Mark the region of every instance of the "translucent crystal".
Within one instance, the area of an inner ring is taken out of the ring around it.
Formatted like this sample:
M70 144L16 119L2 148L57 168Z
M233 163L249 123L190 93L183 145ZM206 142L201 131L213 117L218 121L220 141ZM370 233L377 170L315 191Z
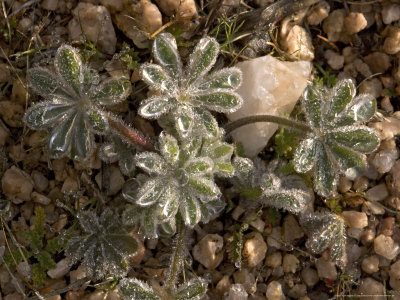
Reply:
M173 123L178 134L185 138L194 134L217 136L217 126L215 118L206 109L222 112L232 112L239 108L242 103L241 97L233 91L241 84L241 71L235 68L229 68L221 70L212 75L206 75L215 63L219 50L219 46L216 40L210 37L201 39L191 55L186 69L182 70L182 63L178 53L175 39L170 33L160 33L155 39L153 46L153 56L159 65L149 64L142 65L140 72L143 80L152 88L161 92L161 96L154 96L144 101L139 109L139 114L146 118L155 119L165 114L169 114L169 122ZM159 124L166 130L162 122Z
M130 94L130 81L123 79L109 79L98 85L99 77L96 71L90 69L82 63L77 50L71 46L63 45L58 50L54 61L56 73L52 73L46 69L38 67L29 69L27 75L27 82L32 89L47 100L34 105L27 110L23 119L26 125L32 129L37 130L48 129L50 133L48 144L49 153L51 158L58 158L66 156L79 160L84 160L94 152L94 134L105 134L108 128L108 124L105 112L103 112L102 106L115 104L123 100Z
M379 146L380 140L378 133L362 124L370 119L376 113L376 101L369 95L363 94L355 97L356 89L352 80L341 80L330 91L322 87L309 86L303 94L303 109L308 123L312 131L300 144L296 150L294 157L294 167L297 172L304 173L314 168L314 187L318 194L327 197L333 193L336 189L339 174L351 174L356 177L366 165L366 154L376 150Z

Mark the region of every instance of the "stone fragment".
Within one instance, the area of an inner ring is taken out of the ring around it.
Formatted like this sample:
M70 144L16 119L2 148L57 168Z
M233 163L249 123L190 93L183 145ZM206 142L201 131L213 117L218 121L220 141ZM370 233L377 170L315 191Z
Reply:
M40 172L36 170L33 170L31 174L31 178L32 178L34 183L34 187L37 192L42 192L47 188L49 184L49 180Z
M318 283L319 279L319 277L317 271L314 269L309 267L307 268L302 269L301 274L301 276L304 282L308 287L312 287Z
M383 219L381 223L381 234L383 234L387 236L392 236L395 223L395 218L393 217L387 217Z
M47 197L41 194L36 192L37 191L33 191L31 194L31 199L36 203L43 204L41 205L46 205L50 204L51 201L52 200Z
M252 294L257 290L256 281L254 274L250 272L248 268L242 268L234 273L233 275L234 281L236 284L242 284L245 289L247 293Z
M339 178L338 189L341 193L345 193L351 189L352 185L352 181L346 177L344 176L343 176Z
M304 236L304 232L302 228L299 225L299 224L294 216L290 214L290 215L286 216L284 219L282 227L282 236L283 240L290 244L293 244L295 240L302 238Z
M189 18L189 19L196 15L197 15L197 11L195 1L193 0L155 0L162 12L169 16L176 14L177 14L181 17Z
M397 195L400 195L400 160L397 160L390 172L391 178L390 187L391 191Z
M15 293L11 293L5 296L4 299L5 300L22 300L23 298L23 297L20 293L14 292Z
M59 0L43 0L41 3L42 8L46 10L53 11L55 11L57 8Z
M300 262L297 258L297 257L292 254L286 254L283 258L283 265L282 263L284 273L296 273L296 271L298 267Z
M400 18L400 6L399 4L387 2L388 3L383 4L381 13L382 15L382 20L384 24L389 24L393 22L398 21Z
M359 93L362 94L369 94L373 96L375 98L377 98L381 96L383 89L382 84L379 79L375 78L371 78L373 79L366 80L361 83L359 87Z
M253 267L257 265L262 262L262 261L265 257L267 249L267 245L264 240L261 234L257 232L256 232L250 236L245 242L243 248L243 256L247 258L248 265L249 267Z
M371 274L377 272L379 269L379 257L375 255L368 257L363 260L361 266L362 270L368 274Z
M397 149L385 149L387 150L382 150L375 154L375 155L371 163L379 173L383 174L389 172L393 166L395 162L399 157L399 154Z
M25 111L23 106L17 103L10 101L5 100L7 101L0 101L0 115L5 123L9 126L12 127L23 127L22 118L24 114Z
M367 25L367 21L363 13L351 12L344 18L344 22L343 22L345 30L350 34L354 34L359 32L364 29Z
M373 52L363 58L364 62L367 63L370 69L373 73L383 73L387 71L391 66L391 61L390 56L384 53L380 52Z
M110 179L109 184L108 195L113 196L111 195L116 195L122 188L125 182L124 178L119 168L114 166L111 166L110 169Z
M282 290L282 288L281 284L277 281L272 281L268 284L267 289L266 296L267 300L285 300L285 296Z
M383 46L383 51L390 55L395 54L400 51L400 27L390 26L388 28L383 31L386 31L386 37Z
M362 299L379 300L384 300L384 288L383 284L370 277L369 277L361 279L361 283L358 288L357 294L361 296Z
M337 70L342 69L344 64L344 56L341 55L329 49L325 51L324 56L326 59L328 64L332 69Z
M267 256L265 261L265 265L269 267L274 268L279 267L282 263L282 256L281 252L277 251L275 251L268 255Z
M385 117L385 120L384 120L380 122L373 123L369 126L379 131L382 140L385 140L390 139L397 135L400 135L400 119L397 119L393 117Z
M282 240L282 228L280 227L273 227L272 230L271 234L267 237L267 244L269 247L273 247L278 249L282 247L281 246L280 240Z
M221 297L229 291L231 284L229 277L230 276L224 275L218 282L215 288L216 291L219 296Z
M229 288L229 292L226 298L223 299L227 300L246 300L248 299L248 295L245 289L242 284L234 284Z
M319 278L326 279L336 280L337 276L337 272L336 267L334 262L327 260L322 257L320 257L315 263L317 270Z
M343 211L342 214L345 220L347 225L351 228L357 228L361 229L367 226L368 226L368 220L367 216L364 212L350 211Z
M381 201L385 199L389 196L389 193L385 183L381 183L373 187L366 192L366 198L372 201Z
M48 271L47 272L50 278L54 279L58 279L62 277L67 274L70 270L70 261L68 258L64 258L66 259L63 259L58 262L57 263L55 268Z
M116 49L116 35L111 21L111 17L105 6L98 5L94 5L90 3L83 2L79 2L78 6L72 11L73 18L68 25L69 37L71 41L84 40L87 38L97 45L100 49L102 51L110 55L114 54Z
M307 20L310 25L317 25L321 23L324 19L328 17L330 9L330 4L326 1L322 0L317 3L310 11L307 17Z
M208 269L213 269L217 267L222 261L223 257L223 239L220 235L216 234L208 234L202 238L199 243L194 246L193 251L193 256L195 260L199 262Z
M302 61L294 62L282 62L270 56L263 56L252 60L239 63L236 65L243 73L243 81L237 92L244 98L244 105L237 111L226 116L232 121L248 116L260 114L269 114L276 115L289 114L307 85L311 70L311 63ZM244 150L246 155L251 157L257 155L265 146L278 127L278 125L271 123L263 123L262 122L244 126L232 132L234 140L243 144Z
M31 193L33 189L33 181L29 175L25 172L18 168L13 166L7 170L3 175L2 180L2 192L11 200L15 201L15 203L20 203L24 201L28 201L31 200Z
M375 253L384 257L390 260L394 259L398 254L400 252L400 248L399 246L391 237L381 234L375 238L374 241L374 249Z
M65 179L65 180L61 189L61 192L64 193L69 193L78 191L79 185L78 187L78 182L73 178L69 176Z
M2 121L0 121L0 146L5 146L6 143L9 137L10 133L9 129L8 129Z
M288 296L293 299L297 299L306 300L302 297L306 296L307 292L307 286L304 284L296 284L289 290L288 295Z
M345 9L337 9L333 11L332 11L329 15L323 22L323 27L322 25L323 30L327 35L328 39L333 42L337 42L340 39L343 28L344 20L345 16L346 18L346 13Z
M390 279L389 283L391 287L395 290L400 290L400 260L398 260L390 266L390 270L389 273Z
M297 60L301 60L310 61L314 59L314 48L312 44L312 40L310 34L302 26L298 25L292 25L291 17L283 20L281 24L280 39L280 43L282 48L286 53L290 59Z

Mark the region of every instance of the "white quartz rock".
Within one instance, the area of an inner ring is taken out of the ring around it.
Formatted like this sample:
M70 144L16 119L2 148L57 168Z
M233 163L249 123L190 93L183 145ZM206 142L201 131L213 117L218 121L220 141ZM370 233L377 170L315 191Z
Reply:
M249 116L266 114L277 115L290 114L290 113L307 85L307 81L311 73L311 63L306 61L286 62L280 61L270 56L264 56L249 61L241 62L236 65L243 73L243 79L242 84L237 91L244 99L243 106L237 111L226 116L232 121ZM278 128L277 124L264 122L244 126L232 132L234 140L243 144L245 154L250 157L257 155L266 145L268 141Z

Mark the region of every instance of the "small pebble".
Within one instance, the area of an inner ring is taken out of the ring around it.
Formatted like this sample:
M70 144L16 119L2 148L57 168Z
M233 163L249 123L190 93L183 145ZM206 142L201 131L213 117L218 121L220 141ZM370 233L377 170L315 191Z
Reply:
M272 281L268 284L267 289L266 296L267 300L285 300L285 296L283 293L281 284L277 281Z
M382 15L382 20L384 24L389 24L393 22L398 21L400 18L400 5L395 3L384 3L382 9L381 13Z
M385 199L389 196L389 193L385 183L381 183L373 187L366 192L366 197L371 201L381 201Z
M357 228L361 229L367 226L368 226L368 220L367 216L364 212L350 211L343 211L342 214L345 220L347 225L351 228Z
M326 58L327 62L332 69L337 70L342 69L344 64L344 56L341 55L329 49L325 51L324 56Z
M264 240L261 234L257 232L253 233L255 234L251 234L251 237L245 241L243 249L243 256L247 258L248 265L249 267L253 267L257 265L262 262L262 261L265 257L267 249L267 245Z
M363 260L361 266L362 270L368 274L371 274L377 272L379 269L379 257L375 255L368 257Z
M64 182L62 186L61 191L63 193L69 193L78 191L78 182L73 178L69 176L68 176Z
M240 270L236 271L233 275L234 282L237 284L242 284L245 289L247 293L252 294L256 291L257 287L256 284L256 280L254 274L250 272L248 268L243 268Z
M41 5L43 9L51 11L55 11L57 8L59 0L43 0L41 4Z
M393 166L390 172L391 178L390 186L392 193L393 191L396 195L400 195L400 160L397 160Z
M269 247L273 247L278 249L281 248L281 244L282 243L278 242L282 240L282 228L280 227L273 227L272 230L271 234L267 237L267 244Z
M359 89L359 93L371 94L374 98L378 98L382 94L383 88L381 83L379 79L375 78L371 78L373 79L366 80L361 83L360 84Z
M307 267L301 270L301 276L303 280L303 281L308 287L312 287L319 282L319 277L317 272L315 269Z
M216 286L215 289L219 296L223 296L224 294L228 292L231 285L231 283L229 277L230 276L224 275L219 281Z
M29 175L25 172L18 168L13 166L3 174L2 181L2 190L5 195L10 199L17 203L17 204L22 202L31 200L31 193L33 189L33 181Z
M353 189L357 192L362 192L366 190L368 188L369 182L368 178L364 176L359 176L361 177L356 178L353 185Z
M353 184L351 180L346 177L342 176L339 180L338 188L341 193L345 193L351 189L352 185Z
M290 289L288 293L288 296L294 299L299 299L302 297L306 296L307 292L307 286L304 284L297 284L293 286L294 287Z
M11 74L8 65L3 63L0 63L0 83L4 83L9 81L11 77Z
M400 252L400 248L399 246L391 237L381 234L375 238L374 241L374 249L375 253L384 257L390 260L394 259L398 254Z
M223 257L223 239L220 235L216 234L208 234L202 238L199 243L194 246L192 253L195 260L199 262L208 269L213 269L217 267L222 261Z
M335 280L337 279L337 272L336 267L334 262L326 260L322 257L320 257L316 262L315 264L316 266L319 278Z
M321 23L324 19L328 17L330 9L330 4L326 1L322 0L317 3L317 5L312 8L307 17L307 20L310 25L317 25Z
M300 263L300 262L297 257L291 254L286 254L283 258L283 265L282 263L284 273L296 273L296 271Z
M344 27L349 34L354 34L359 32L364 29L367 25L367 21L363 13L351 12L348 16L344 18Z
M272 268L275 268L281 265L282 263L282 256L281 252L277 251L275 251L268 255L267 256L265 261L265 265Z
M297 220L294 215L289 214L291 215L286 216L284 219L282 227L282 237L284 241L293 244L295 240L300 239L304 236L304 232L303 230L299 225L299 224Z
M248 295L245 289L242 284L232 284L229 290L228 296L225 298L223 299L228 300L246 300L248 299Z
M363 299L383 299L384 292L384 288L383 284L370 277L368 277L362 279L357 292L361 297ZM368 295L370 297L365 297ZM373 296L376 295L376 297Z
M383 174L389 172L398 158L399 156L397 149L393 149L393 150L388 149L386 150L382 150L375 154L375 155L371 163L379 173Z
M375 231L371 229L365 229L361 237L361 241L363 245L368 245L372 243L374 241L375 237Z
M367 63L373 73L383 73L387 71L391 66L391 60L390 56L384 53L380 52L373 52L363 58L364 62Z
M116 195L122 188L125 182L125 180L119 168L114 166L110 166L110 177L108 193L109 196Z
M337 9L333 11L332 11L328 16L323 22L323 26L322 27L324 32L327 34L328 38L331 42L335 42L339 40L340 38L343 27L344 19L346 15L346 13L345 9Z
M390 266L390 269L389 273L390 279L389 283L392 288L396 290L400 290L400 260L398 260Z
M63 259L58 262L57 263L55 268L48 271L47 272L50 278L54 279L58 279L62 277L67 274L70 270L70 261L68 258L64 258L66 259Z
M49 180L40 172L36 170L33 170L31 174L31 178L33 179L34 184L34 188L38 193L42 192L47 188L49 184Z
M395 218L393 217L387 217L383 219L381 223L381 234L383 234L387 236L392 236L393 232L393 230L395 223Z
M388 54L395 54L399 52L400 50L400 28L398 27L390 26L387 31L386 39L385 40L383 46L383 51L387 53Z
M41 194L36 192L37 191L33 191L31 194L31 199L36 203L43 204L41 205L46 205L50 204L51 201L52 200L47 197Z

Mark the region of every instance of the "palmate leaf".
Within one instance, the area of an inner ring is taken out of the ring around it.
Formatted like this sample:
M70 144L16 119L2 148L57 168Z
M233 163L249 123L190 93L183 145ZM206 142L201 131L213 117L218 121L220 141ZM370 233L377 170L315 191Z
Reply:
M118 292L123 300L161 300L162 298L156 293L154 289L147 284L137 279L133 278L124 278L119 282L118 286Z
M78 218L84 232L82 235L73 237L68 241L65 252L67 256L71 258L73 264L82 259L82 264L86 267L88 276L95 280L101 279L107 276L123 277L127 272L128 264L126 259L130 256L135 254L138 248L138 242L135 237L128 233L117 216L114 216L110 210L106 210L98 218L93 211L84 211L79 213Z
M56 73L51 72L41 67L29 69L27 73L27 83L35 91L46 99L46 101L37 103L26 111L23 120L27 126L34 130L49 129L48 148L50 158L60 158L66 156L81 161L87 159L93 152L95 147L94 134L105 134L108 130L107 114L103 110L102 106L111 105L124 100L130 94L130 81L122 78L116 79L109 79L100 84L97 72L82 64L78 51L71 46L63 45L58 50L54 62Z
M360 95L354 98L356 89L352 80L342 80L337 83L332 90L328 91L324 88L309 85L303 95L303 110L311 130L306 139L301 142L295 152L293 162L295 170L300 173L304 173L314 169L314 187L318 194L327 197L335 191L339 174L346 174L354 176L361 173L366 165L366 154L374 151L378 148L380 141L378 133L362 124L368 121L376 112L376 101L369 95Z
M199 300L206 293L207 289L207 283L203 280L199 278L197 279L193 279L184 284L183 285L179 286L173 297L174 300Z
M347 264L346 249L345 222L341 216L331 213L323 212L306 215L301 220L302 226L308 231L308 239L305 246L310 249L314 253L318 254L321 253L327 249L330 249L330 259L343 268Z
M154 119L165 115L169 115L158 123L171 133L173 131L166 129L173 123L177 132L182 139L189 136L206 134L211 137L217 137L218 125L215 119L207 110L212 110L220 112L232 112L238 109L243 101L239 95L233 91L240 86L242 78L240 70L236 68L228 68L220 70L209 76L207 74L215 63L220 47L214 38L208 37L201 39L190 56L189 63L186 69L182 70L182 63L178 54L176 42L173 36L168 33L160 33L155 39L153 46L153 55L158 65L146 64L141 68L141 75L144 81L153 89L160 91L161 95L143 101L138 113L145 118Z

